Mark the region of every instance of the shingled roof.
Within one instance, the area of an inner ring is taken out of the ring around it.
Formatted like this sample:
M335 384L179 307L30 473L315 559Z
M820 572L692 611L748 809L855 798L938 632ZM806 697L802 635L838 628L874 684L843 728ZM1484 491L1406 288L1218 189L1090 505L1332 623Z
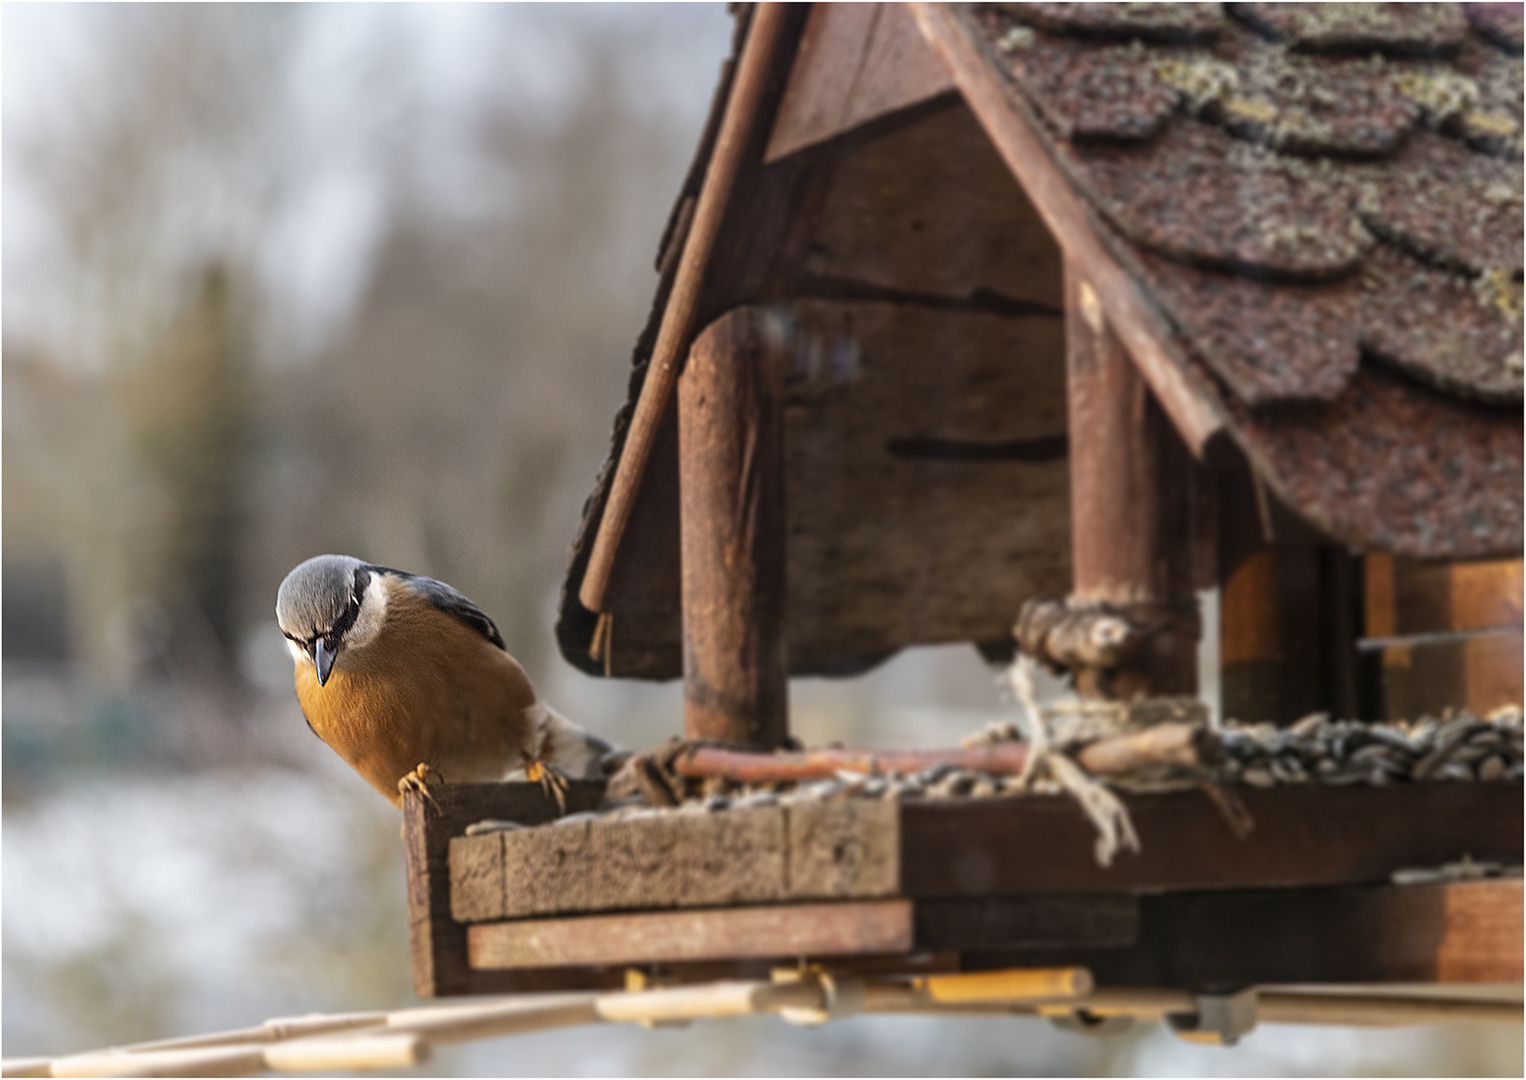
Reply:
M1324 531L1358 548L1451 558L1520 552L1522 534L1522 18L1519 4L1035 4L964 7L958 17L1071 182L1101 219L1103 238L1182 338L1197 388L1217 406L1239 443L1286 502Z
M1151 354L1134 357L1194 453L1227 436L1281 501L1325 535L1354 549L1445 560L1520 554L1522 543L1522 21L1520 4L1037 4L933 5L870 5L792 9L736 189L703 276L696 328L738 303L771 303L796 327L795 361L802 371L876 363L902 381L893 398L880 382L858 380L855 402L814 395L812 376L791 389L790 591L792 671L850 671L905 643L999 637L1025 594L1063 589L1068 573L1059 256L1082 235L1127 275ZM678 673L676 440L670 404L656 403L634 506L613 532L603 519L622 461L692 216L731 96L734 62L725 67L712 118L664 239L663 280L635 357L629 400L616 419L611 457L588 502L563 597L558 636L565 656L586 670L667 678ZM932 472L939 439L886 440L911 424L917 399L933 404L937 377L979 381L990 400L962 399L960 425L1011 468L998 482ZM849 70L837 119L791 113L793 92L814 66L818 86ZM611 604L589 610L584 580L596 538L618 552ZM853 497L893 499L875 523L839 508L850 463L863 479ZM593 660L598 612L619 609L624 653ZM864 101L875 70L890 70L890 100ZM1020 369L1018 394L988 367L1002 355ZM1079 230L1056 234L1055 202L1072 204ZM929 528L926 559L909 562L906 536ZM919 474L896 481L866 447ZM951 513L972 519L963 531L937 532ZM882 598L846 615L848 593ZM903 502L936 503L920 520ZM928 598L942 588L957 618Z

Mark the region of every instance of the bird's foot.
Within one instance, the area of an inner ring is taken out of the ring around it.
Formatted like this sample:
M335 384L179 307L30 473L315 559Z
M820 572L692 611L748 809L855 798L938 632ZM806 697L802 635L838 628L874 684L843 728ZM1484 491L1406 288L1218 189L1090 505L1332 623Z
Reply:
M568 780L562 773L546 762L536 759L527 759L524 770L527 781L539 783L546 794L556 802L559 814L566 814Z
M400 796L404 797L411 792L419 797L438 814L442 812L428 789L429 783L442 783L443 779L438 771L432 768L426 763L420 763L415 769L401 778L397 785Z

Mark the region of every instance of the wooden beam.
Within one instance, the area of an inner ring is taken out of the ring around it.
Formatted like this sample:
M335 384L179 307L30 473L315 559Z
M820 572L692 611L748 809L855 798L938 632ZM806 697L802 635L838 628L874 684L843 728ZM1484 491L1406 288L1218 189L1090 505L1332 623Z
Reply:
M911 903L903 899L872 902L788 905L614 915L477 924L467 930L471 966L479 971L578 965L627 965L714 960L811 957L910 952L913 941Z
M433 917L460 931L450 918L488 920L631 910L833 900L985 898L1037 894L1123 894L1170 890L1316 887L1384 882L1397 870L1473 859L1518 862L1522 852L1522 788L1516 783L1421 783L1382 787L1234 789L1255 822L1251 834L1239 840L1212 801L1200 792L1125 798L1144 850L1100 868L1094 858L1095 829L1070 799L1043 797L888 801L867 799L594 820L486 835L444 837L453 885ZM506 816L487 801L495 785L480 785L488 791L468 820Z
M1065 254L1097 292L1105 318L1194 455L1201 457L1210 438L1224 427L1214 405L1190 383L1184 359L1175 353L1168 324L1101 242L1090 211L1072 189L1018 103L1011 100L947 4L915 3L908 5L925 38L942 59L954 81Z
M813 4L775 121L765 155L765 164L955 91L953 81L927 45L902 3L850 4Z
M1516 880L1335 889L1292 889L1159 895L1141 898L1139 945L1121 949L1015 950L965 957L965 965L996 968L1038 963L1085 965L1102 985L1201 988L1273 983L1520 983L1522 976L1522 881Z
M1124 608L1138 621L1160 627L1147 635L1141 655L1126 659L1118 673L1077 672L1077 687L1084 696L1131 698L1137 695L1190 695L1196 692L1197 619L1192 567L1191 459L1105 316L1097 294L1079 266L1065 262L1067 384L1074 596Z
M706 271L737 177L763 118L759 116L785 39L790 17L785 3L761 3L753 13L729 100L681 256L652 355L621 454L580 591L580 599L590 611L601 612L613 564L665 414L672 397L702 298Z
M1120 855L1108 869L1097 865L1091 853L1096 831L1069 799L934 801L903 804L900 818L901 894L918 897L1055 892L1145 891L1167 889L1302 887L1386 881L1396 869L1452 863L1465 856L1518 862L1522 849L1522 789L1516 784L1435 784L1380 787L1234 788L1254 822L1254 829L1241 841L1203 793L1186 793L1124 799L1144 848L1139 854Z
M771 749L783 745L788 735L788 659L785 644L784 376L783 329L763 308L739 308L721 317L697 337L679 385L680 509L685 698L684 729L687 736Z
M590 985L588 977L553 974L534 978L473 972L467 964L466 928L451 918L450 841L475 822L494 817L535 825L555 818L558 809L537 783L442 785L432 789L433 807L410 795L405 798L403 838L406 852L410 942L415 992L421 997L581 988ZM571 811L590 810L603 801L603 782L573 781L566 796ZM594 979L594 985L613 984L612 978Z

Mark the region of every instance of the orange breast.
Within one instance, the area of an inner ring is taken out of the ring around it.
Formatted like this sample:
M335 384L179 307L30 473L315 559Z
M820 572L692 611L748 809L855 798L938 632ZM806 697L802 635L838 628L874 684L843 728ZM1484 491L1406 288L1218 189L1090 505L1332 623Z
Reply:
M495 781L522 764L532 733L524 712L536 699L524 671L512 657L402 585L391 582L385 622L379 635L365 647L340 652L326 685L320 688L312 665L297 665L296 689L303 711L316 733L382 794L398 805L397 780L424 762L449 783Z

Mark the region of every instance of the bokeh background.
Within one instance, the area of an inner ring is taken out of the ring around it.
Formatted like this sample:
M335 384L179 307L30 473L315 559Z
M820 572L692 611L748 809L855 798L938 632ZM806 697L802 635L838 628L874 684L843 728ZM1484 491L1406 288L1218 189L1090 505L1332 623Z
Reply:
M308 555L334 550L448 579L490 611L545 697L592 729L641 747L677 731L678 687L600 682L576 673L557 658L550 630L568 548L626 386L628 357L653 292L655 247L702 123L732 26L723 5L297 6L7 6L0 11L3 87L3 868L3 1053L59 1053L254 1023L273 1015L411 1005L398 815L305 730L272 608L284 572ZM1261 1030L1233 1052L1188 1046L1155 1029L1085 1040L1032 1021L896 1019L798 1030L768 1019L656 1032L603 1028L448 1049L431 1068L459 1074L1521 1074L1521 1029ZM972 649L910 650L863 680L796 683L792 726L806 740L938 746L1011 711Z

